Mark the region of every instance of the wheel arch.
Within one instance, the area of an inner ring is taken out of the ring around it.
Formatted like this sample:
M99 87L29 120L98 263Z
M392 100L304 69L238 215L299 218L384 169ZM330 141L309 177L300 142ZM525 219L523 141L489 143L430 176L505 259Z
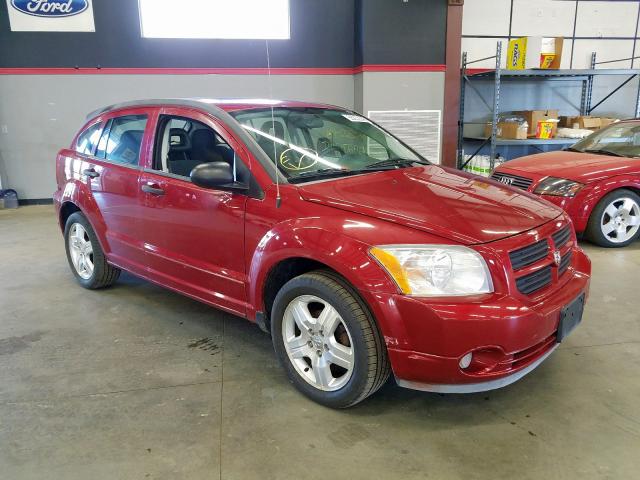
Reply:
M60 199L60 206L58 215L58 219L61 230L64 232L67 219L74 213L79 212L83 214L93 229L97 237L103 252L108 255L110 251L109 245L106 239L106 225L99 208L91 192L86 185L78 181L73 181L66 184L63 194Z
M397 287L393 281L369 255L368 246L352 238L327 230L321 231L317 228L290 228L286 225L282 225L271 231L260 241L249 266L248 293L251 312L249 318L255 317L257 323L263 328L267 327L272 306L277 293L285 283L295 277L314 270L326 270L340 278L359 297L375 319L376 310L371 301L371 291L397 293ZM375 320L384 334L385 327Z
M603 198L607 195L618 190L630 190L640 196L640 179L634 176L629 176L625 175L623 176L610 177L599 182L594 185L589 185L588 193L584 197L580 198L580 206L573 212L578 220L583 219L579 222L585 228L594 210Z

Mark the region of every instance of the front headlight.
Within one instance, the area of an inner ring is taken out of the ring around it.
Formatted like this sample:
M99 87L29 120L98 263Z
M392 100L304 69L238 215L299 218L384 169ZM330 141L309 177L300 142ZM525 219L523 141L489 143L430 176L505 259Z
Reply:
M547 195L573 197L583 186L583 184L570 180L552 177L548 177L541 181L535 189L533 193Z
M485 261L477 252L469 248L461 246L435 245L384 245L371 248L370 253L385 269L395 281L404 294L418 296L453 296L470 295L493 292L493 286L491 277Z

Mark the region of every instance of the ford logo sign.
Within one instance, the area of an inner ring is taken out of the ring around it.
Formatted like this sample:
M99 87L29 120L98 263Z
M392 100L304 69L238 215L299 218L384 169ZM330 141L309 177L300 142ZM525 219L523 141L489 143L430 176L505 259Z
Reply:
M65 17L78 14L86 10L89 5L88 0L11 0L11 4L16 10L29 15L41 17Z

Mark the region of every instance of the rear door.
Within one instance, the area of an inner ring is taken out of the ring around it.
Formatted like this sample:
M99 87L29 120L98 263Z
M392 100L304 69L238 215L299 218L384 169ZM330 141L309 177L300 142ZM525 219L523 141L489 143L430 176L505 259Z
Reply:
M144 265L144 252L140 224L141 210L138 197L141 168L151 133L151 124L152 110L141 108L111 113L103 117L104 127L90 164L84 171L92 193L103 219L109 259L115 264L135 271Z
M150 274L162 284L241 315L246 315L244 244L244 222L247 195L198 187L191 182L188 174L197 164L214 161L230 162L233 167L244 167L243 158L245 154L241 147L221 125L208 116L193 110L165 107L160 113L155 130L154 152L140 177L140 203L143 209L141 227L144 232L146 261Z

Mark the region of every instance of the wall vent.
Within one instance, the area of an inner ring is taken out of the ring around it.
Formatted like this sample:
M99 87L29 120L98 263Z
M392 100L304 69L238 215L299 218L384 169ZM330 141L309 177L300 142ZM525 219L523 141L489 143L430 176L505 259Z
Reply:
M388 110L386 111L369 111L368 116L371 120L380 125L395 135L431 162L440 163L441 110Z

